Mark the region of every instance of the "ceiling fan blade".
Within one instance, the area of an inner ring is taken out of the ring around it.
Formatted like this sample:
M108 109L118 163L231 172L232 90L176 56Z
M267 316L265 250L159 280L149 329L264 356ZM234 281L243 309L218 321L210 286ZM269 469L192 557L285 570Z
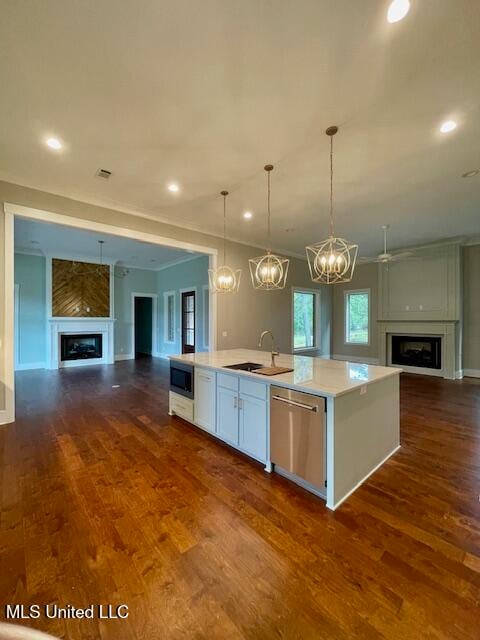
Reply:
M408 261L421 260L420 256L416 255L412 252L403 252L396 254L392 255L391 261Z
M360 257L357 259L357 263L361 264L365 264L377 261L378 260L374 257Z

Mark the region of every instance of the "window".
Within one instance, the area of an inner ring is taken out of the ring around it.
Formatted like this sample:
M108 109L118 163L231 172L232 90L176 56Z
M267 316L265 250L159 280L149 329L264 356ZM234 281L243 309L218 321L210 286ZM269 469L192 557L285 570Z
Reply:
M369 344L369 290L363 290L361 291L349 291L345 292L345 342L351 344Z
M164 342L169 344L175 343L175 291L164 292Z
M316 347L316 321L317 293L306 291L294 290L293 295L293 350L311 349Z

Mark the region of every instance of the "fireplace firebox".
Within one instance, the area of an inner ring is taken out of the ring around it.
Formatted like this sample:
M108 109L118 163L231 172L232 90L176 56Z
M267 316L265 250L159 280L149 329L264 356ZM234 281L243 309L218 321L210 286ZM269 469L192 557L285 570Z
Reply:
M392 335L391 340L391 358L392 364L407 366L436 369L438 370L442 368L441 357L441 336L408 336Z
M102 358L102 333L91 333L87 334L61 334L61 357L62 361Z

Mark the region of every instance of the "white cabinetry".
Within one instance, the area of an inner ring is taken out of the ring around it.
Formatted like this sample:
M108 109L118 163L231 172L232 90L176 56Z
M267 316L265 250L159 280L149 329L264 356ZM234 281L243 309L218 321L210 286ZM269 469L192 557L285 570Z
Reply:
M253 457L263 462L267 461L267 444L268 436L267 413L267 384L252 381L235 375L219 374L217 380L217 435L221 438Z
M266 401L245 395L241 394L239 400L240 405L239 418L239 448L254 457L262 461L266 461L267 443L267 412Z
M238 403L238 392L227 388L217 387L217 435L221 438L234 446L238 446L238 416L239 412Z
M378 320L383 321L458 321L461 316L461 254L459 245L443 245L435 247L415 250L415 259L388 263L379 265L379 291Z
M199 367L195 367L194 382L195 395L194 410L194 420L197 425L211 433L215 433L216 413L216 373L211 370Z
M169 415L176 415L190 422L192 422L194 418L194 401L174 392L169 391Z

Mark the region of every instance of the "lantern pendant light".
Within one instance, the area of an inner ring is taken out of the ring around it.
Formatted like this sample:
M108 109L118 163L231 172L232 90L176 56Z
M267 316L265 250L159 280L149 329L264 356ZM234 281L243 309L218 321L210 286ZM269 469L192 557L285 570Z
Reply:
M252 284L255 289L268 290L285 288L289 265L289 259L272 253L269 247L266 254L255 258L249 259L249 265ZM271 223L270 200L270 174L273 169L273 165L267 165L263 168L267 173L267 213L268 235L268 245L270 248L271 240Z
M213 293L234 293L238 292L241 278L241 269L233 269L226 264L226 198L229 192L224 190L220 193L223 197L223 265L214 269L208 269L210 291Z
M325 131L330 138L330 236L324 240L306 247L306 251L311 277L314 282L325 284L332 284L348 282L352 280L359 246L339 237L335 237L334 228L333 185L333 136L338 132L338 127L332 126Z

